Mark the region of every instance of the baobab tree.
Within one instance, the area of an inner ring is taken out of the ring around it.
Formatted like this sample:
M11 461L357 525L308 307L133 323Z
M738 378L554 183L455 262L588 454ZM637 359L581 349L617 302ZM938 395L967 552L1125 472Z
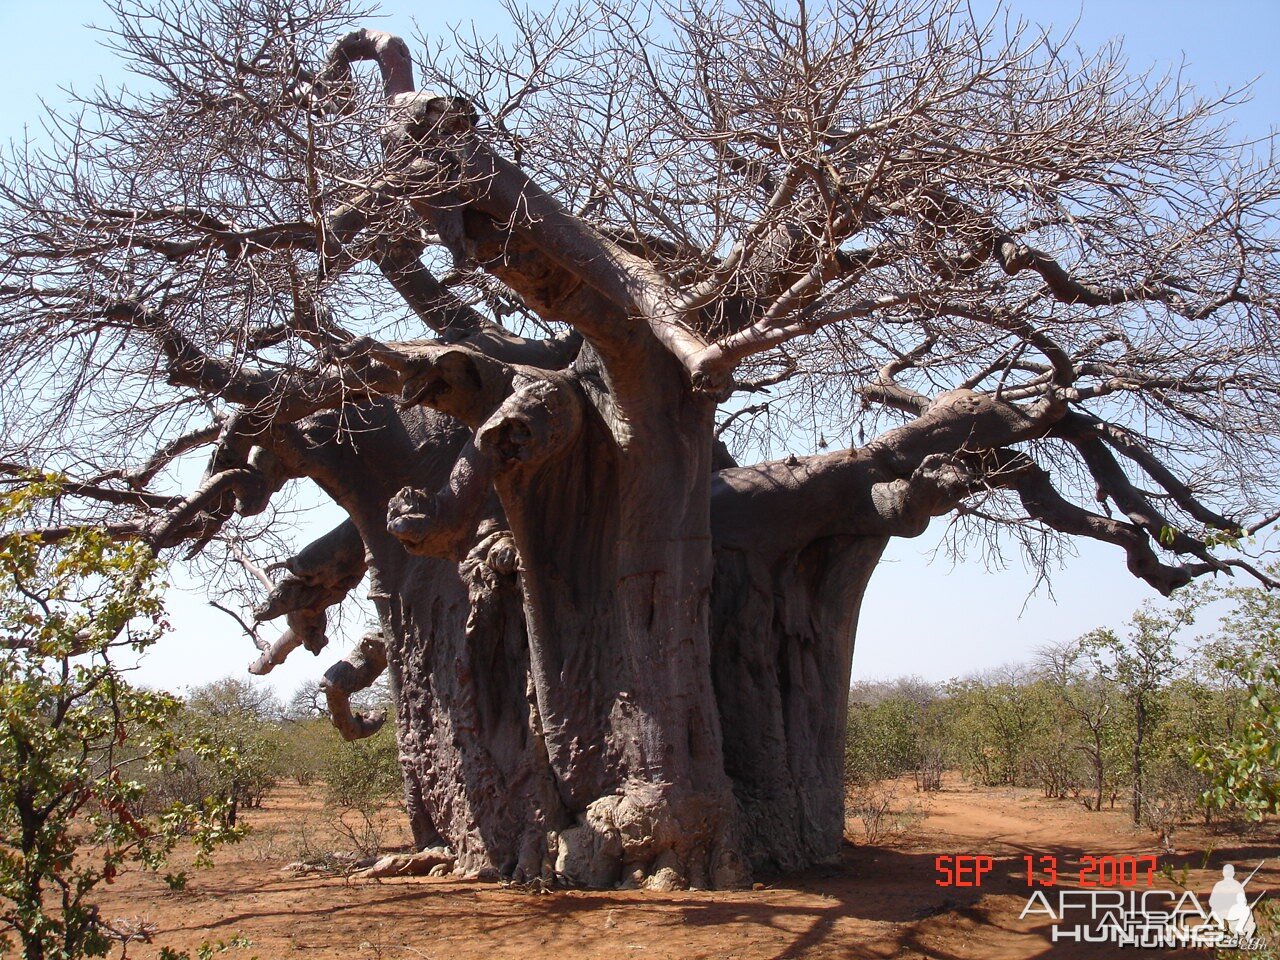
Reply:
M252 617L288 624L252 669L325 646L327 612L364 581L381 626L325 676L333 717L346 737L368 735L383 719L350 709L348 696L388 671L415 841L450 848L459 875L557 878L587 885L722 886L834 857L841 837L844 720L858 605L886 544L949 514L963 536L1011 537L1044 564L1064 537L1110 543L1130 573L1164 595L1207 573L1262 575L1239 549L1276 502L1276 167L1267 145L1234 146L1222 101L1200 100L1173 78L1130 76L1117 46L1088 55L1004 15L978 23L965 5L906 0L821 5L755 0L628 9L590 2L544 15L514 10L507 40L433 34L412 48L339 0L113 0L112 43L139 79L133 92L101 89L47 121L49 137L7 155L2 183L0 309L7 470L58 470L64 493L35 535L52 541L92 522L165 551L224 556L266 593ZM310 479L347 514L343 524L291 557L268 556L282 490L291 479ZM194 490L170 494L181 464L208 447L207 468ZM753 462L770 432L806 454Z

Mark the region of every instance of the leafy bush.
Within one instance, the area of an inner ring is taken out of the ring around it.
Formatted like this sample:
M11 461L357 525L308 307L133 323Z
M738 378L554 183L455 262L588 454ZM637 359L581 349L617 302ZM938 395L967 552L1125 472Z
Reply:
M1191 759L1209 781L1203 800L1216 809L1237 808L1249 819L1257 820L1266 814L1280 811L1280 623L1258 638L1254 649L1237 650L1224 656L1218 663L1236 674L1244 686L1243 704L1235 726L1227 735L1195 745Z
M958 763L973 780L984 785L1039 785L1035 761L1044 755L1042 743L1051 726L1046 715L1043 691L1035 685L1033 673L1020 668L1009 668L953 682L946 686L948 723Z
M388 804L402 796L403 789L398 750L392 724L388 723L372 737L352 742L341 741L331 732L331 747L326 753L320 769L325 783L326 805L334 816L333 826L344 835L357 854L364 856L376 854L382 846L383 822L381 815Z
M336 748L337 735L330 722L326 719L312 717L305 719L287 719L280 726L276 734L279 751L278 771L281 776L293 779L299 786L307 787L323 778L328 755Z
M945 754L945 745L938 708L938 693L932 686L913 679L903 679L890 686L865 685L855 690L849 710L845 760L845 783L854 787L911 773L915 775L917 790L939 790Z
M107 954L112 938L92 899L95 889L130 864L159 868L182 834L194 835L201 855L238 835L226 829L215 803L172 804L146 818L136 813L145 790L138 776L173 759L179 748L169 726L181 707L172 696L131 687L114 660L122 650L141 652L165 631L159 565L150 550L139 543L116 543L99 531L72 532L51 547L31 535L0 536L0 928L16 932L26 960L69 960ZM47 480L5 494L0 503L0 521L21 521L41 498L57 495L57 484Z
M227 678L190 690L172 724L184 747L169 762L154 772L148 792L154 804L198 802L208 796L219 800L229 826L236 826L240 810L258 807L279 778L283 767L283 748L277 725L279 707L272 694L241 679Z
M403 787L394 733L388 725L372 737L352 742L339 741L335 735L332 748L325 756L321 771L325 784L327 802L336 807L358 809L376 807L399 795Z
M1033 667L1010 667L933 687L915 679L855 686L851 693L845 761L850 810L870 835L886 836L893 802L885 781L913 772L918 792L940 787L942 770L956 765L978 784L1039 787L1048 798L1077 798L1094 811L1125 796L1135 821L1155 831L1166 849L1176 829L1199 814L1207 824L1215 811L1226 810L1255 820L1280 810L1280 596L1257 588L1237 588L1224 593L1233 603L1216 637L1187 637L1202 607L1219 596L1204 589L1184 589L1164 605L1147 604L1134 615L1126 632L1098 629L1073 642L1042 648Z
M1158 835L1162 853L1175 853L1172 838L1178 828L1192 818L1202 809L1201 800L1204 789L1204 779L1192 765L1185 749L1171 751L1149 763L1144 780L1144 791L1139 800L1141 824Z

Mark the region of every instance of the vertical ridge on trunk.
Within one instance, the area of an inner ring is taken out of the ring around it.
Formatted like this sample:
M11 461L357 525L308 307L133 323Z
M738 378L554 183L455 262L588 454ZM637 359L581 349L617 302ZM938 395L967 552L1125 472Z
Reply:
M816 541L794 555L770 560L736 548L717 549L713 606L713 671L724 737L725 764L741 808L744 851L754 869L764 874L792 871L837 857L844 830L844 745L849 682L858 614L866 586L888 540L880 537L835 537Z

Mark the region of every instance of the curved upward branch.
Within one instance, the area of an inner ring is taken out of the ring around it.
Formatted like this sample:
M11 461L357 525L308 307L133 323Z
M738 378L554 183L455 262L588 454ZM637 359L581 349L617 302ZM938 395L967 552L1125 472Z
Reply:
M365 634L352 653L329 668L326 672L320 686L325 695L332 723L345 740L351 741L371 737L381 729L387 718L387 710L379 709L366 714L351 709L350 699L353 694L370 686L387 667L386 647L380 633Z
M405 178L404 191L411 204L434 224L442 237L466 235L473 227L459 224L459 210L481 213L502 235L518 239L552 264L593 289L623 314L581 313L545 319L565 319L602 348L602 354L636 357L635 319L693 374L692 358L707 345L689 326L687 315L670 283L649 261L628 251L570 212L516 164L495 153L474 129L474 116L466 102L424 94L397 96L390 154L402 165ZM514 265L503 252L508 282L519 291L524 283L536 289L544 283L545 267ZM467 236L467 244L474 245L477 239Z
M380 70L387 98L414 91L413 61L406 43L400 37L381 31L366 29L359 29L347 34L335 42L330 48L325 66L316 78L315 85L321 98L328 96L331 90L349 81L351 74L351 66L354 62L369 61L376 62Z

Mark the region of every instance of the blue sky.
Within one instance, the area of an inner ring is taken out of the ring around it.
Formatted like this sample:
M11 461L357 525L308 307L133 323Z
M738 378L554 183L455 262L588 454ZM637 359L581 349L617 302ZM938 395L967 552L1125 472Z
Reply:
M1079 543L1079 553L1053 578L1054 601L1043 591L1028 597L1034 581L1014 555L1007 569L987 572L976 558L955 567L941 555L930 561L944 525L938 521L925 537L893 544L866 597L854 661L855 680L913 674L935 681L1026 658L1044 642L1070 639L1097 625L1119 623L1152 592L1126 573L1120 551L1093 543ZM1235 113L1240 138L1264 137L1280 120L1280 66L1273 65L1275 43L1280 34L1280 4L1261 2L1151 2L1039 0L1012 4L1012 9L1032 21L1064 27L1078 21L1075 38L1085 48L1122 36L1133 69L1185 67L1184 76L1207 95L1253 83L1253 99ZM89 87L101 77L113 86L126 80L97 35L81 25L108 19L98 0L0 0L0 28L9 39L5 82L0 88L0 139L22 138L25 125L38 132L41 98L56 106L64 100L61 86ZM175 590L170 599L176 631L150 654L139 675L150 683L175 688L242 671L254 653L227 618L207 607L195 592ZM377 25L411 36L415 18L426 34L439 19L438 6L415 0L387 0L386 9L395 14ZM342 645L340 638L318 661L302 651L270 678L285 693L307 679L317 679ZM495 0L470 0L464 8L485 33L499 29L503 17ZM452 3L443 18L451 22L460 16ZM974 0L977 10L990 5Z

